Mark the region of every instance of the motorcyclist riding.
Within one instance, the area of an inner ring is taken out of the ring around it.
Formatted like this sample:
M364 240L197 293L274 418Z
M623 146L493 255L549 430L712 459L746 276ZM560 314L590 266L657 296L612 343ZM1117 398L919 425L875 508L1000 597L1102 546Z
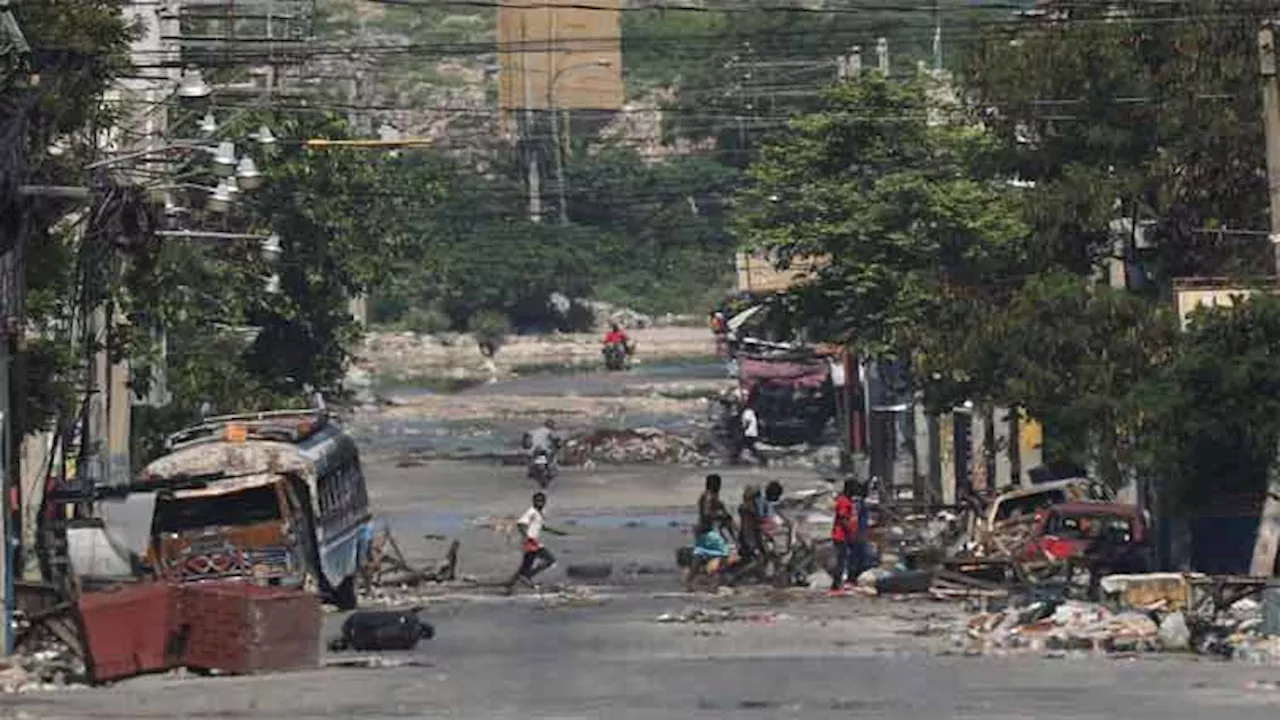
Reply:
M618 322L611 322L610 330L606 335L604 341L604 345L617 344L629 349L630 344L630 339Z
M552 474L558 469L557 454L562 441L555 432L555 421L548 418L543 425L526 435L526 446L528 450L529 465L531 473L539 455L547 456L548 472Z
M602 344L602 352L605 356L606 365L610 369L621 369L625 366L627 358L633 353L633 347L629 337L617 322L612 322L610 331L606 335Z

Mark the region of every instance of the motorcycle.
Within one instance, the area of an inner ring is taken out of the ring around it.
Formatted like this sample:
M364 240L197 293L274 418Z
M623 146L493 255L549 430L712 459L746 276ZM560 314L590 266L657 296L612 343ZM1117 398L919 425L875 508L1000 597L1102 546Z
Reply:
M555 474L554 462L549 451L540 449L530 457L527 473L529 478L533 479L538 483L539 487L544 489L549 485Z
M602 349L602 353L606 369L612 371L619 371L627 369L630 363L630 358L633 350L624 343L606 343Z

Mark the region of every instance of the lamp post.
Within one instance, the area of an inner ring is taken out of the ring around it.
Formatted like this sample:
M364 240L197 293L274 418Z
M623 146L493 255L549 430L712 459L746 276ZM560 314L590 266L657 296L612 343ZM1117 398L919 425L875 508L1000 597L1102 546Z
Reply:
M551 124L555 142L555 152L559 219L562 226L568 223L564 160L564 151L559 123L559 112L555 102L555 88L557 83L565 75L572 71L588 68L610 67L613 63L604 57L591 62L573 65L555 72L548 83L546 100L551 119Z

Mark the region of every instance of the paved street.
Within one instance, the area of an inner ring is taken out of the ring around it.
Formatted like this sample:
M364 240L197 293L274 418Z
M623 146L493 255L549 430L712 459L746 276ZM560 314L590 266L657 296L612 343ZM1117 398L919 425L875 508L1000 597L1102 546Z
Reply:
M345 668L253 678L146 677L108 688L6 697L0 707L3 718L320 718L464 717L471 718L875 717L880 718L1201 718L1228 713L1231 718L1273 717L1280 690L1249 683L1277 675L1265 668L1180 659L972 658L944 654L946 638L913 635L924 622L937 626L952 622L961 609L947 604L801 595L786 599L757 591L726 598L696 598L679 593L671 555L684 530L664 521L692 503L702 476L695 470L661 467L568 472L552 487L549 523L569 521L573 537L551 541L563 560L548 582L564 582L564 566L589 559L654 566L586 594L501 597L483 586L510 571L516 551L493 532L458 521L489 514L513 514L522 510L530 491L518 468L456 463L404 469L370 457L370 480L376 499L413 557L425 560L440 543L413 536L412 530L448 532L463 539L462 569L482 586L441 589L423 603L439 635L412 653L388 653L388 661L413 664L373 669ZM658 615L696 607L731 607L754 619L718 624L660 624ZM762 475L748 470L725 473L729 493ZM793 470L784 480L800 488L813 477ZM347 652L328 661L367 657ZM335 631L341 616L329 616L329 631Z

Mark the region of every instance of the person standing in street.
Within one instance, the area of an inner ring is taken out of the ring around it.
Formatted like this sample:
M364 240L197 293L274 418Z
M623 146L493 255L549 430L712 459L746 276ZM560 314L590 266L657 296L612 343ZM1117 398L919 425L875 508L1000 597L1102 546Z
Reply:
M742 437L742 449L748 450L759 466L764 466L766 461L759 448L760 436L760 429L759 420L756 410L755 394L749 396L740 417Z
M835 515L831 534L836 563L832 576L832 584L830 589L833 594L843 593L847 574L851 574L850 579L855 579L861 570L861 539L862 529L859 523L866 514L858 508L860 504L858 483L854 480L846 480L842 491L835 501Z
M507 594L513 593L517 583L523 582L533 586L533 577L555 566L556 560L554 556L541 542L541 534L544 530L551 534L563 536L568 534L546 525L543 513L546 503L546 494L539 492L532 495L532 506L517 520L517 526L521 534L523 555L519 568L506 585Z

